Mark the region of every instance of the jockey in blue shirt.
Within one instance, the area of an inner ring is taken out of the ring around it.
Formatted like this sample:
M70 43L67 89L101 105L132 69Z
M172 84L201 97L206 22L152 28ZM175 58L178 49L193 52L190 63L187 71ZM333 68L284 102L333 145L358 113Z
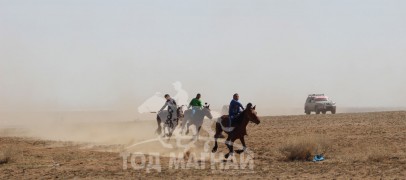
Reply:
M229 127L231 127L231 123L235 118L237 115L241 113L244 109L244 108L240 102L239 101L239 96L237 93L233 95L233 98L230 103L229 110Z

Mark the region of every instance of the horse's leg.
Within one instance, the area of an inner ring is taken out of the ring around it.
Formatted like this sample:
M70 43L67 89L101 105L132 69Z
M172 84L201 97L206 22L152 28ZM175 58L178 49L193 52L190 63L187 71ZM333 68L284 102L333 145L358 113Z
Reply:
M242 144L243 148L244 149L238 150L234 151L238 154L241 154L242 153L246 150L246 146L244 137L240 137L242 138L239 138Z
M218 147L217 138L215 137L214 139L215 143L213 149L212 148L212 153L215 153L217 151Z
M173 134L173 133L176 128L175 124L173 123L177 121L177 119L172 119L170 122L169 135L169 139Z
M200 139L199 138L199 134L201 129L201 126L199 126L198 130L197 128L196 140Z
M221 136L222 130L221 125L218 123L216 123L216 132L214 136L215 142L215 144L212 150L212 153L215 153L217 151L218 147L217 139Z
M232 156L234 151L233 150L233 144L236 139L235 138L231 138L229 135L228 138L226 140L226 144L229 150L229 154L228 152L225 156L224 155L225 159L228 159L229 156Z
M186 133L184 134L188 135L189 134L189 130L191 123L189 122L188 121L187 126Z
M185 128L187 121L188 120L184 118L182 119L181 128L181 133L183 136L183 132Z
M161 122L161 117L160 119L159 115L157 115L157 121L158 127L156 131L156 133L160 135L162 131Z

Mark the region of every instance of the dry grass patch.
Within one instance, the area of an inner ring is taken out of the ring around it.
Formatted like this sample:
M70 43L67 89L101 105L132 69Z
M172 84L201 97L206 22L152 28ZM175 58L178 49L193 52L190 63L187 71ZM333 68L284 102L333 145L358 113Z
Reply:
M367 161L378 162L382 162L390 157L386 154L370 154L367 159Z
M11 146L6 146L8 147L4 147L0 149L0 164L5 164L10 162L12 155L12 150Z
M324 138L315 136L306 136L304 137L293 138L293 139L287 141L287 143L279 148L280 153L283 155L283 160L290 161L311 161L315 155L322 154L324 154L329 151L331 146L328 140Z
M390 154L387 149L380 148L376 146L373 146L369 148L369 152L368 152L366 160L368 161L375 162L382 162L389 159L390 158Z

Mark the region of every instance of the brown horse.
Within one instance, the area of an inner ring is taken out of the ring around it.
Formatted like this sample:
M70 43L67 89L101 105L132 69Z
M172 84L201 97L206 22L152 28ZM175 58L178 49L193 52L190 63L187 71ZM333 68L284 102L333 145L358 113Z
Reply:
M244 111L235 118L232 123L230 128L228 124L228 116L223 116L217 121L216 126L216 133L214 136L215 140L215 144L212 150L214 154L217 150L218 146L217 139L222 137L222 132L225 131L226 132L228 136L225 143L230 151L225 156L226 159L231 155L233 154L233 144L235 140L239 139L243 145L243 149L241 150L236 150L236 153L240 154L246 150L246 146L244 138L245 135L247 135L246 128L248 124L250 121L256 124L259 124L260 122L259 118L257 117L257 113L255 110L255 105L253 108L251 103L249 103Z

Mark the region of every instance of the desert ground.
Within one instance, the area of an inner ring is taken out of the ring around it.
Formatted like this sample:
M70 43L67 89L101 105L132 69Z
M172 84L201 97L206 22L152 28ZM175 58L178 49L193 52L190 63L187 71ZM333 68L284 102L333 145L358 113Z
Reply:
M171 157L167 155L173 152L183 154L186 162L193 158L192 154L198 154L205 151L205 138L211 133L207 131L201 131L201 140L196 142L194 146L183 148L168 149L158 142L154 141L136 144L155 137L155 121L137 122L103 123L87 123L72 125L63 124L31 125L37 128L17 127L0 127L0 179L29 179L33 178L56 179L139 179L212 179L258 179L262 178L277 179L406 179L406 112L402 111L395 112L350 113L341 114L280 116L261 117L260 125L248 124L246 140L249 152L234 155L235 160L241 157L252 158L252 169L226 165L234 160L222 161L221 156L228 151L223 143L219 143L219 150L215 155L218 159L212 169L210 159L203 159L196 162L200 168L194 167L176 169L170 166ZM123 160L123 152L131 153L136 152L148 153L155 152L160 154L159 158L160 170L152 169L148 173L146 168L134 169L133 164L140 165L142 160L138 158L132 162L131 158ZM323 154L326 160L319 162L307 161L317 154ZM211 120L206 120L205 125L209 127L214 125ZM170 144L175 144L170 140L164 140ZM214 143L209 141L210 150Z

